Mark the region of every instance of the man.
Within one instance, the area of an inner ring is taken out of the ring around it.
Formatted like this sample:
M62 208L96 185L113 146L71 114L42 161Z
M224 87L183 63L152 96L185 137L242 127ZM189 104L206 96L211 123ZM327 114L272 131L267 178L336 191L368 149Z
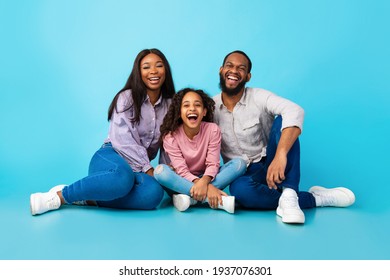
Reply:
M251 78L252 61L244 52L236 50L230 53L225 58L219 72L221 93L214 97L216 104L214 120L221 127L222 139L221 153L225 163L236 157L240 157L246 160L248 165L246 173L234 181L230 186L230 192L243 207L257 209L276 209L276 213L280 216L285 223L304 223L305 217L301 209L322 206L347 207L354 203L355 197L352 191L343 187L328 189L317 186L310 188L309 192L299 192L300 170L300 149L298 137L301 133L303 124L304 112L302 108L296 104L269 91L263 89L244 87Z

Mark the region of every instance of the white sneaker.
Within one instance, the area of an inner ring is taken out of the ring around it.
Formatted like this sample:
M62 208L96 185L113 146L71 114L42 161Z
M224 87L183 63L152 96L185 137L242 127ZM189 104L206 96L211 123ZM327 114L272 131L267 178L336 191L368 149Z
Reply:
M326 206L339 207L347 207L351 205L355 202L355 197L354 193L350 190L344 187L331 188L329 189L324 187L318 186L314 186L309 189L309 192L313 194L315 198L317 207L321 206L322 207Z
M50 189L49 192L53 192L57 193L58 191L62 191L62 189L66 186L68 185L62 184L59 185L55 186Z
M173 202L173 204L177 210L181 211L181 212L186 210L191 206L189 205L193 205L197 203L197 201L193 199L189 196L184 194L175 194L172 196Z
M30 199L30 206L31 214L33 215L42 214L48 211L57 209L61 206L61 202L60 198L57 194L57 193L52 192L49 192L45 193L37 193L31 194Z
M50 189L49 192L53 192L57 193L58 191L62 191L62 189L66 186L68 185L62 184L59 185L55 186ZM82 200L80 201L76 201L72 203L73 205L84 206L89 206L89 205L86 200Z
M277 215L281 217L282 218L282 222L287 223L304 223L305 221L305 216L302 210L300 209L296 192L292 189L288 188L285 188L279 200L279 204L276 211Z
M235 197L233 196L222 196L222 199L223 205L219 205L218 208L227 211L229 213L234 214L235 208Z

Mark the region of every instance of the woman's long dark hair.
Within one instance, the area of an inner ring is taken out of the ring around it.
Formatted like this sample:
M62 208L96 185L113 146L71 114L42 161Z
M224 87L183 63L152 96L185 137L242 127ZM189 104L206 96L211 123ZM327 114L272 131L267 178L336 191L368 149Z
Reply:
M124 87L116 94L111 103L109 107L108 114L108 122L111 119L113 112L116 108L117 101L120 93L131 88L133 103L134 104L129 106L126 110L127 110L134 106L134 121L139 123L141 116L141 108L142 104L147 97L147 88L142 80L140 67L140 63L143 58L149 54L154 53L162 59L165 69L165 80L162 86L161 90L162 98L171 98L174 96L175 92L174 84L170 67L169 63L164 54L159 50L155 48L150 49L145 49L140 52L135 59L131 73Z
M202 121L209 122L213 122L214 111L215 109L215 104L214 100L210 97L202 90L197 90L190 88L185 88L181 90L173 97L172 102L160 128L160 132L161 134L160 139L162 140L164 136L165 136L171 132L174 132L183 122L181 118L181 106L182 100L186 93L190 92L194 92L198 94L202 99L203 105L207 110L207 114L203 117Z

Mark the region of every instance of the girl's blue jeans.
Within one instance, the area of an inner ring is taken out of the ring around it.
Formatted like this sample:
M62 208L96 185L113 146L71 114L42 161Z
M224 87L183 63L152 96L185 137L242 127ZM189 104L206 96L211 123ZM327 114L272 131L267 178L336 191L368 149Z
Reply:
M162 185L169 195L177 193L190 195L190 190L194 183L182 177L176 173L169 166L164 164L159 164L154 171L154 175L157 181ZM221 190L225 188L233 181L237 178L245 173L246 169L246 162L243 160L238 158L230 161L226 165L221 166L218 173L211 183L216 187Z
M279 115L274 121L273 125L270 132L269 142L267 148L267 155L266 159L259 162L250 164L245 174L230 184L230 193L235 196L236 201L241 205L247 208L262 209L276 209L282 192L282 188L292 188L297 192L299 205L303 209L316 207L315 199L311 193L299 191L300 171L300 148L299 139L294 143L287 156L287 164L285 172L285 180L279 185L277 190L269 188L266 181L267 170L275 155L277 147L281 134L281 129L282 119Z
M164 191L159 183L150 175L140 172L134 172L124 158L115 151L110 143L106 143L95 153L90 162L88 176L65 187L62 191L62 195L67 203L72 203L77 201L90 200L96 201L98 206L123 209L152 209L156 208L163 198Z

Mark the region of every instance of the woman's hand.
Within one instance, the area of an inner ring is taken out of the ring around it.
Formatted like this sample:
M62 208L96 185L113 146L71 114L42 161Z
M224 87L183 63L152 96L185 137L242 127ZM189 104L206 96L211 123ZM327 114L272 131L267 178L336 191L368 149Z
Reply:
M146 171L146 175L147 174L151 176L154 177L154 168L153 167L151 168L150 169Z

